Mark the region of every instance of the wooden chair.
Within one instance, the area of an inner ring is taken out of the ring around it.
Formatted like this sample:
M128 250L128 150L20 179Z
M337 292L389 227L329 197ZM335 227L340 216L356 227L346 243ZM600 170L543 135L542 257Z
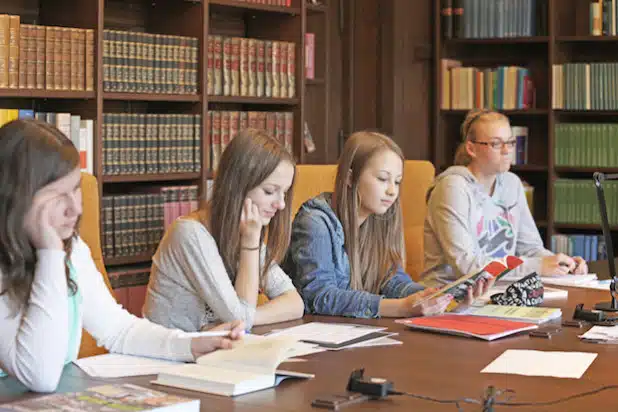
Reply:
M400 193L403 218L403 227L406 249L406 272L414 279L418 281L423 270L424 262L424 247L423 243L424 231L424 222L427 212L427 204L425 200L426 193L433 181L435 176L435 168L431 162L425 161L406 160L404 163L404 178Z
M80 236L89 247L94 261L110 292L113 293L109 279L104 265L101 247L100 234L100 206L98 184L95 177L86 173L82 173L82 179L81 183L83 202L83 212L80 223L79 232ZM104 348L97 346L96 342L92 336L87 332L83 330L80 349L78 354L78 358L87 357L105 353L108 353Z
M318 195L323 192L332 192L334 189L337 165L297 165L296 169L295 184L292 205L292 218L294 217L304 202Z

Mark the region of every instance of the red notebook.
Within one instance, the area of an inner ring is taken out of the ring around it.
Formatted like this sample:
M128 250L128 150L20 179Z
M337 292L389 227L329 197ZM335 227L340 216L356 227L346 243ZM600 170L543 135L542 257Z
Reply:
M530 323L511 321L467 315L447 314L442 315L395 320L399 323L403 324L413 329L424 330L436 332L477 338L489 341L524 331L536 329L538 325Z

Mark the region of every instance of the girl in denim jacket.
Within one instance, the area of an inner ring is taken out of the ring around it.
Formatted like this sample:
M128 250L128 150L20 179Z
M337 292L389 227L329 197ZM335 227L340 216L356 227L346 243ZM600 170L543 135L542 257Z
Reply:
M291 276L305 303L305 309L308 313L365 318L388 317L407 317L442 313L453 299L448 294L427 301L423 298L432 291L415 282L403 270L404 242L399 191L403 175L403 155L400 148L388 137L378 133L362 131L353 134L348 138L339 161L334 192L321 194L303 204L293 222L291 241L284 267ZM480 282L469 292L468 301L484 292L489 285Z

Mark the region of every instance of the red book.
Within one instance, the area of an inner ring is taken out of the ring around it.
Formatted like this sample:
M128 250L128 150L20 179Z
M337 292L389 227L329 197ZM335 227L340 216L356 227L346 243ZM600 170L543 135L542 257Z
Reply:
M441 333L477 338L489 341L524 331L532 330L538 328L537 324L482 317L468 315L444 314L444 315L421 317L406 319L399 319L394 322L404 324L410 328Z

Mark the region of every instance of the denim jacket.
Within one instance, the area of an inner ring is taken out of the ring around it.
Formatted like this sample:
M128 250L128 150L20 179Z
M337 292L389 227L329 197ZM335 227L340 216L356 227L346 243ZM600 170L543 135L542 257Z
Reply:
M350 262L344 246L344 234L342 225L330 205L332 193L324 193L302 204L293 222L290 247L284 263L284 269L292 278L304 301L306 313L364 318L375 318L379 316L379 306L381 298L402 298L424 289L422 285L416 283L399 267L395 274L385 283L379 295L363 291L353 290L350 284Z

